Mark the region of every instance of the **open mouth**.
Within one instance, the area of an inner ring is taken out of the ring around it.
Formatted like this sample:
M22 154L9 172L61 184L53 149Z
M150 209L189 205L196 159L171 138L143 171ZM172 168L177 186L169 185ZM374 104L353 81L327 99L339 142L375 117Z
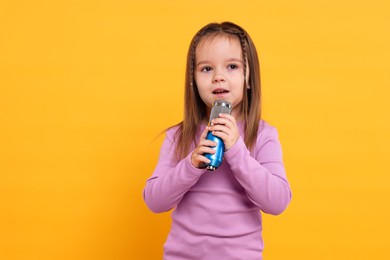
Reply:
M222 89L216 89L211 93L216 94L224 94L230 92L228 90Z

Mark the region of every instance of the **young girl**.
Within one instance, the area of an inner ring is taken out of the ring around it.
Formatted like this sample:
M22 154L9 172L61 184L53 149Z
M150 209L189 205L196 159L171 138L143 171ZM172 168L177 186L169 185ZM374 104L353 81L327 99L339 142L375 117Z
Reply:
M158 163L144 190L144 201L153 212L165 212L174 208L172 215L172 226L164 247L164 259L262 259L263 244L261 212L277 215L284 211L291 199L291 191L286 176L282 158L282 152L276 129L260 119L260 77L258 56L254 45L248 33L236 24L225 22L220 24L212 23L205 26L194 36L188 51L185 88L185 104L183 121L167 130L165 139L162 146ZM207 171L204 167L209 161L204 155L215 151L211 148L217 144L205 139L208 131L221 138L225 146L224 160L218 169L214 172ZM231 115L221 114L208 126L210 111L215 100L226 100L234 106Z

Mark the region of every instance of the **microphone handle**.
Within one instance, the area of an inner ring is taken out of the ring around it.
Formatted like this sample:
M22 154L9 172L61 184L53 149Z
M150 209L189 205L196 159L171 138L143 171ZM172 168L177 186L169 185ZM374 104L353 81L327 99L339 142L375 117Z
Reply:
M207 170L212 171L214 171L221 165L223 157L224 151L224 144L222 139L213 135L211 131L207 133L206 139L209 140L210 140L217 143L218 144L214 147L213 148L216 152L213 154L205 154L205 157L209 159L211 161L210 162L207 166Z

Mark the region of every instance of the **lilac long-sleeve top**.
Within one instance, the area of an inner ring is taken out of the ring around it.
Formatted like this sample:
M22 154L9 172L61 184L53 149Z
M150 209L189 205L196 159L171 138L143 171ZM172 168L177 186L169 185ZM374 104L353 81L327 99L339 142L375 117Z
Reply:
M173 209L171 230L164 246L164 259L249 259L262 259L262 253L263 249L261 212L277 215L284 211L291 199L291 190L286 177L284 165L282 159L282 152L276 129L264 121L260 121L257 140L252 153L248 150L243 140L243 123L238 123L240 138L224 155L224 159L220 167L214 172L196 168L191 163L191 153L181 161L177 161L174 154L175 144L174 138L177 126L168 130L160 152L160 156L156 167L152 175L147 181L144 191L144 199L148 207L154 212L165 212ZM202 131L206 125L202 125L198 131L197 142Z

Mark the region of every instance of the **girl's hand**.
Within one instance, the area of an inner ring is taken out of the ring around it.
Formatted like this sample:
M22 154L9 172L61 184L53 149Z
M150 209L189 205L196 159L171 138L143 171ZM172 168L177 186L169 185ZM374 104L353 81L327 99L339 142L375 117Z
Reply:
M210 147L214 147L218 144L214 142L206 139L207 134L209 130L209 127L206 127L201 134L199 142L197 146L194 150L191 155L191 162L194 167L199 168L205 168L206 163L207 165L211 161L204 156L205 153L214 154L215 150Z
M212 126L208 129L213 132L211 133L215 136L219 137L223 140L225 147L226 151L230 149L237 141L239 137L239 132L235 118L229 114L221 113L218 118L215 118L212 122Z

